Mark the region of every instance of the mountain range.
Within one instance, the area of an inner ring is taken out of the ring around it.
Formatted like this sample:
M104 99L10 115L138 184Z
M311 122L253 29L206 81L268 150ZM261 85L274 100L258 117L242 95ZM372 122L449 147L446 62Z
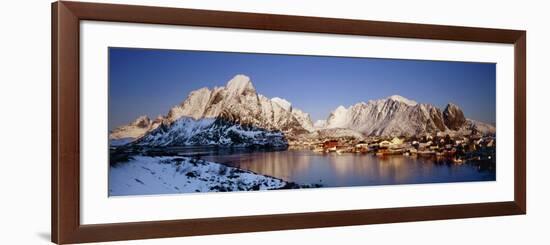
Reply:
M270 99L263 95L257 93L250 78L244 75L236 75L224 87L202 88L190 92L186 99L169 110L166 116L160 116L153 120L144 115L129 124L118 127L110 132L111 145L120 145L130 143L143 145L164 146L218 144L227 145L270 145L280 146L285 144L286 140L293 140L305 137L329 137L350 136L354 137L373 136L408 136L440 132L468 134L474 131L484 134L495 134L495 126L465 118L464 113L458 105L450 103L442 110L431 104L422 104L398 95L394 95L383 99L361 102L348 107L340 106L331 112L327 119L313 123L308 113L293 107L291 103L284 99L276 97Z
M471 130L476 130L484 134L491 134L495 133L495 129L492 125L465 118L464 114L460 107L451 103L447 104L443 111L431 104L422 104L398 95L394 95L384 99L361 102L346 108L342 106L337 107L329 116L326 120L315 122L317 129L350 129L361 133L368 136L397 136L404 135L409 136L441 132L469 134Z

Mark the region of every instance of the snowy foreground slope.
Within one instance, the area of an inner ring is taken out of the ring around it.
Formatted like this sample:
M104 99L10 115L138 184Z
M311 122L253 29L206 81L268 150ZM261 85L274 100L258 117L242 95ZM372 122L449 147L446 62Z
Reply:
M300 188L297 185L275 178L254 173L254 172L243 170L212 162L184 157L160 157L134 156L129 161L110 166L109 175L109 196L142 195L199 192L215 192L238 191L263 190L289 188Z

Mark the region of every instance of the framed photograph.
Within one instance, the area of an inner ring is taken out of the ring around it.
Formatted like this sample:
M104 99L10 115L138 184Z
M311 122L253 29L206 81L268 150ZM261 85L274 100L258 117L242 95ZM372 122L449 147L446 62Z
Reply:
M526 31L263 14L61 1L52 4L52 241L58 244L340 226L526 214L525 133Z

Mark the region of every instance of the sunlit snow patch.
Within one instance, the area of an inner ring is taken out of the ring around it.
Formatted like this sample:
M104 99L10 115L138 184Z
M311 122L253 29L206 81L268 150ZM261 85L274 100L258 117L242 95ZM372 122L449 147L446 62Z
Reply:
M243 191L254 190L262 190L288 188L292 188L294 184L272 177L262 175L217 163L186 157L162 157L134 156L129 161L110 166L109 177L109 196L139 195L162 194L176 193L209 192Z

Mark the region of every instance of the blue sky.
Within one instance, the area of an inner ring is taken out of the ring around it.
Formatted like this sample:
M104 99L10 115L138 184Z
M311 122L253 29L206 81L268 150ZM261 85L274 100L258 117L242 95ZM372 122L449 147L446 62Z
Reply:
M291 102L293 106L309 113L313 120L326 119L330 112L340 105L348 106L363 101L383 98L397 94L421 103L430 103L442 108L449 102L459 105L464 111L466 117L490 123L495 123L496 103L496 65L492 63L482 63L361 58L258 54L219 52L117 48L109 48L109 130L132 121L140 115L147 115L152 118L158 115L165 115L171 107L182 102L190 91L203 87L224 86L235 74L244 74L250 77L258 93L270 97L281 97Z

